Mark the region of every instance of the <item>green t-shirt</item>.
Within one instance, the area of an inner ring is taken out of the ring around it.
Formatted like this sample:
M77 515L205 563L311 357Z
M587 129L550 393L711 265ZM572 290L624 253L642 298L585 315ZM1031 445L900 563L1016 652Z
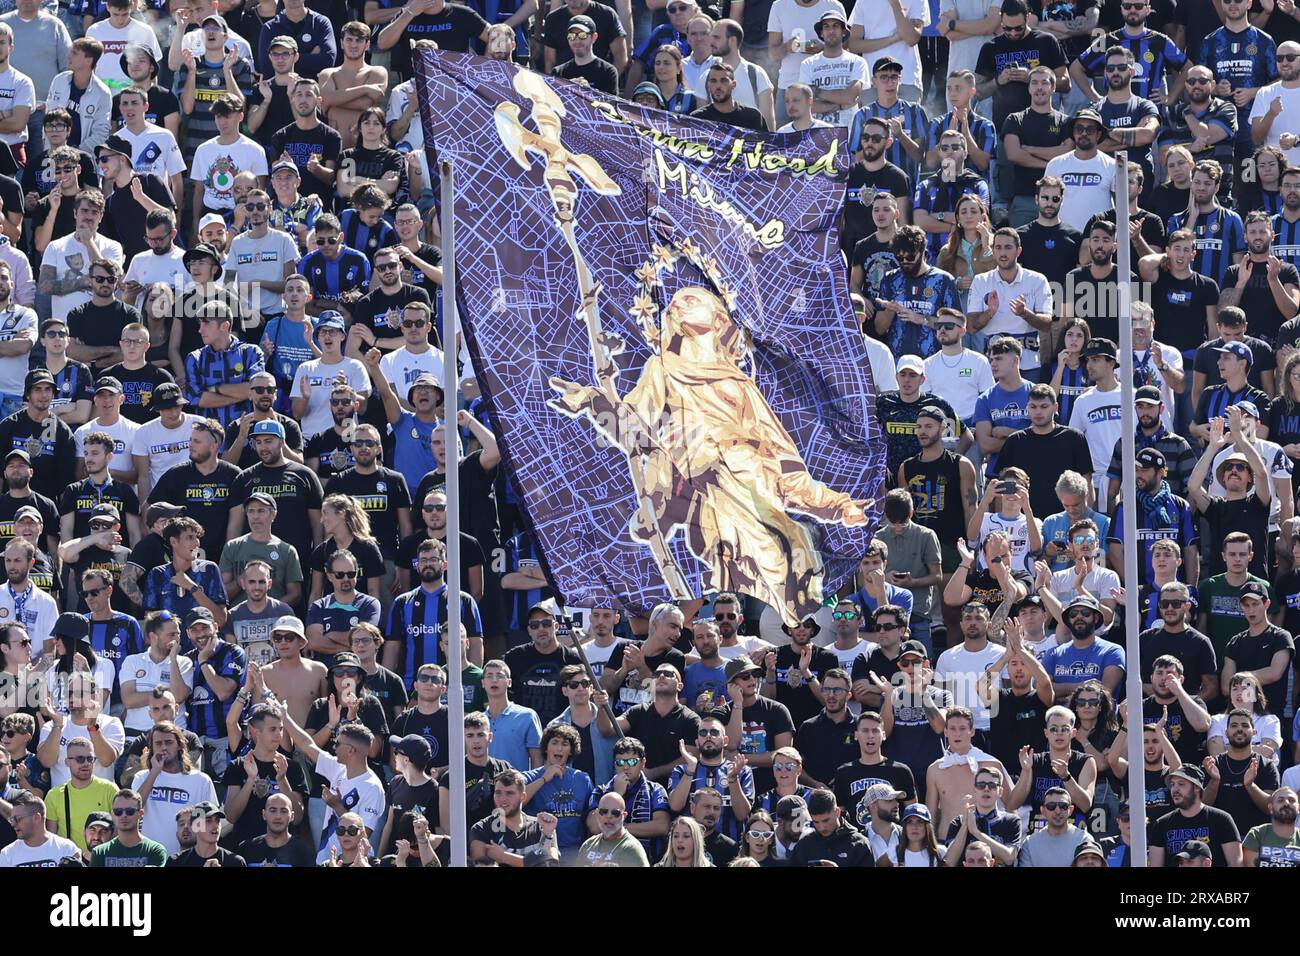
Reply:
M129 867L165 867L168 857L167 851L163 844L142 836L139 843L132 847L124 846L116 837L91 850L90 867L118 868Z
M1248 625L1240 609L1240 597L1242 586L1229 585L1225 573L1203 580L1198 587L1198 599L1200 603L1200 611L1209 614L1209 626L1203 630L1213 643L1217 660L1222 662L1227 645L1231 638L1247 629ZM1278 607L1278 599L1271 583L1250 573L1246 581L1260 584L1267 588L1273 606Z
M287 584L304 581L299 554L295 548L275 535L266 543L253 541L249 533L230 540L222 550L219 563L220 569L238 578L246 564L255 559L267 562L272 567L272 576L268 593L272 598L283 599Z
M606 841L599 835L591 837L580 846L578 855L579 865L584 867L601 866L634 867L649 867L648 859L639 840L624 829L619 839L614 841Z
M482 686L483 670L474 664L467 664L462 672L462 683L465 701L466 712L479 711L486 711L487 701L486 693Z
M118 789L116 784L98 777L92 777L88 785L80 789L74 788L71 782L51 790L45 798L47 809L47 820L56 824L56 833L72 840L81 850L85 851L84 826L88 815L95 811L105 811L111 814L113 801Z
M1246 835L1242 844L1243 848L1256 852L1259 856L1257 865L1262 868L1300 868L1300 832L1295 833L1288 839L1281 838L1274 831L1271 824L1261 824L1251 829Z

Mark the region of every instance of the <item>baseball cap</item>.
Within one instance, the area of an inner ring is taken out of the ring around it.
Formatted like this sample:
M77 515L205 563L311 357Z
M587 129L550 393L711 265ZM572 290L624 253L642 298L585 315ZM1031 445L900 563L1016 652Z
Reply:
M53 376L46 368L38 368L28 372L25 378L24 385L24 397L34 387L41 384L47 384L53 387L56 384Z
M872 68L872 74L873 76L886 70L898 71L901 75L902 69L902 64L896 59L891 56L885 56L877 59Z
M422 735L413 733L401 737L395 736L389 738L393 753L402 755L413 761L422 770L427 767L432 759L432 749L428 741Z
M1167 463L1164 455L1157 448L1149 447L1139 451L1135 457L1137 467L1157 469L1165 468Z
M1097 842L1091 839L1085 839L1076 847L1073 853L1073 859L1077 860L1084 856L1092 855L1105 860L1105 855Z
M270 172L272 176L277 172L281 170L287 170L292 172L297 176L301 176L300 172L296 164L289 160L282 159L274 163L271 168Z
M1253 353L1250 347L1244 343L1240 342L1226 342L1222 345L1214 348L1213 351L1224 354L1229 354L1236 358L1244 360L1249 364L1253 364Z
M305 629L302 620L294 615L285 615L278 618L271 627L270 633L283 632L293 633L299 637L305 639Z
M896 789L887 783L879 782L868 786L860 799L861 804L869 806L880 800L900 799L906 796L905 792Z
M200 25L201 27L206 25L210 21L214 21L220 26L222 30L228 32L228 28L224 17L219 14L212 13L206 16L201 20Z
M250 436L255 437L261 435L268 435L285 440L285 431L283 426L277 419L265 419L255 422L250 432Z
M1162 398L1159 388L1155 386L1148 385L1138 388L1135 392L1135 404L1158 404L1162 402Z
M935 420L941 424L946 424L947 419L942 409L936 406L928 405L921 408L917 414L918 419L924 417Z
M725 679L729 683L735 679L748 673L757 672L761 670L748 656L741 656L732 659L727 662L724 669Z
M191 807L190 814L191 821L202 819L215 816L219 819L225 819L226 815L225 811L215 803L208 801L203 801Z
M346 331L346 326L342 314L334 310L327 310L320 313L318 322L314 331L318 334L325 329L333 329L342 332Z
M25 449L16 448L9 451L5 456L5 460L6 464L12 457L18 457L25 461L30 467L31 463L31 457Z
M119 511L112 503L102 502L92 509L88 517L88 522L92 524L98 520L106 520L117 524L121 519Z
M147 527L151 527L158 521L164 519L178 517L186 513L183 507L164 502L159 502L149 506L145 513L145 523Z
M184 621L184 625L187 630L191 627L198 623L207 623L211 624L215 627L215 620L211 611L204 607L199 606L192 609L186 614Z
M335 670L341 667L360 667L360 662L358 656L354 653L350 651L343 651L334 655L331 670Z
M255 501L263 504L273 511L278 510L278 505L275 498L264 492L258 491L249 495L246 503Z
M102 811L93 811L87 815L85 821L83 829L88 829L98 826L103 826L107 827L111 830L114 826L111 814L101 810Z
M165 382L157 387L152 394L150 405L153 410L158 410L181 407L185 403L182 391L177 383Z
M932 822L932 817L928 807L923 804L917 803L913 803L906 806L901 815L901 821L904 822L911 818L917 818L928 822Z
M116 153L124 156L129 160L133 159L133 149L131 143L120 135L114 134L107 137L105 141L96 147L95 154L97 159L102 151Z
M32 506L22 506L16 513L14 519L15 523L26 518L30 518L39 522L43 523L44 519L39 510Z
M281 34L272 38L268 45L268 50L278 46L290 49L294 52L299 52L299 47L297 41L291 36Z
M1252 401L1244 400L1236 404L1236 407L1240 409L1242 413L1249 415L1258 421L1261 417L1257 407Z
M226 224L224 218L218 213L206 213L200 220L198 228L199 232L211 225L220 225L224 228Z
M123 387L121 383L117 378L110 376L103 376L96 380L94 389L95 393L103 391L108 391L119 395L123 393Z
M1180 777L1200 788L1204 788L1206 783L1206 779L1203 771L1197 766L1190 764L1183 764L1177 769L1170 771L1166 774L1166 778Z
M1036 594L1029 594L1014 605L1012 611L1012 616L1017 616L1023 610L1028 607L1034 607L1043 608L1043 603L1041 597Z
M913 655L917 656L923 659L927 658L928 654L923 643L916 640L910 640L902 643L900 651L899 660L904 656Z
M896 372L911 371L921 375L925 374L924 364L921 358L913 354L903 355L898 361L896 368Z
M776 806L775 814L778 819L789 821L800 811L807 812L807 805L803 798L797 795L791 795L780 798Z
M1175 859L1186 860L1213 860L1211 848L1203 841L1199 840L1189 840L1184 845L1182 851L1175 855Z
M1268 600L1268 595L1267 588L1261 583L1257 581L1247 581L1241 588L1239 594L1239 600L1248 597L1253 598L1262 602Z
M63 612L57 618L51 630L51 636L63 637L75 640L85 639L89 634L89 623L86 617L74 612Z
M663 95L656 84L652 82L646 81L640 83L634 90L632 96L633 101L637 97L644 94L653 95L662 107L665 103Z
M1081 357L1086 358L1095 356L1106 357L1118 361L1118 353L1116 345L1112 340L1105 338L1092 338L1086 344Z
M596 34L596 25L593 19L584 15L581 15L572 17L566 30L566 34L575 30L583 30L589 34Z

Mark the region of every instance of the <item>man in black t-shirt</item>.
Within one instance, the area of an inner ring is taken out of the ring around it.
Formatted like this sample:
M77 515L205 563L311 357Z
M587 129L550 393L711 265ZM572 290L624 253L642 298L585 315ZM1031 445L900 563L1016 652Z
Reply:
M310 555L314 544L321 540L320 513L323 494L318 477L303 465L285 460L283 453L285 435L283 427L275 419L256 422L252 429L252 436L260 460L258 464L242 472L233 483L230 496L232 504L225 540L231 540L245 532L243 506L253 492L261 491L276 499L277 509L272 531L294 546L300 555Z
M294 122L278 130L271 138L268 155L274 161L287 154L298 168L302 183L300 191L303 196L317 195L326 203L333 204L333 186L339 163L342 144L340 133L319 120L320 92L317 81L301 78L293 83L291 95L295 118Z
M594 21L589 16L577 16L570 20L566 33L567 42L573 58L555 68L554 75L572 81L583 80L591 89L617 97L619 88L618 73L612 64L594 55L592 51L593 45L598 38Z
M709 120L757 132L769 132L766 121L758 110L738 104L733 97L736 84L734 69L726 63L718 59L710 67L705 81L711 104L692 113L693 117Z
M123 398L119 414L140 426L155 418L157 413L151 409L150 402L154 391L164 383L174 383L175 379L169 371L145 360L150 346L150 335L147 327L137 315L136 319L121 328L118 344L123 360L105 369L103 375L117 380L121 384Z
M828 670L838 668L838 657L828 649L813 645L813 639L821 630L814 618L808 618L792 627L783 623L782 630L791 637L791 643L767 654L765 660L764 691L787 708L796 727L817 714L820 704L816 692L821 693L821 680Z
M529 643L511 649L503 656L515 685L515 704L535 710L543 727L555 719L567 706L559 676L561 670L566 666L580 663L580 658L575 650L559 644L556 635L556 618L548 601L530 608L528 620Z
M1227 696L1233 676L1248 671L1257 677L1270 712L1281 720L1284 738L1289 737L1286 716L1289 679L1295 648L1293 636L1269 621L1268 615L1271 605L1267 590L1254 582L1247 582L1240 596L1240 607L1248 628L1232 638L1223 652L1222 691Z
M851 822L865 830L869 824L867 807L863 802L863 797L868 788L881 783L902 795L901 799L908 803L915 802L917 798L915 782L912 772L905 764L884 757L882 753L885 737L882 716L874 710L864 710L856 720L855 740L859 748L859 758L841 765L835 772L831 786L837 803Z
M726 669L729 702L726 707L713 713L725 722L728 739L735 748L746 755L748 766L753 770L755 793L763 793L775 787L775 778L771 768L775 751L783 747L792 747L795 727L788 709L779 701L759 695L762 671L742 656L729 661Z
M220 781L226 788L225 812L233 827L225 841L228 846L235 846L258 835L263 827L263 812L271 795L282 794L289 800L293 818L301 825L304 820L309 787L304 767L299 761L290 759L279 749L283 738L283 723L273 709L259 705L253 707L248 720L247 733L253 747L239 760L231 759ZM246 700L248 692L246 687L240 697Z
M304 840L296 838L289 830L294 813L290 798L283 793L275 792L266 797L261 816L266 832L237 844L237 851L249 867L315 867L315 860L309 846Z
M630 708L618 718L618 727L621 733L641 741L647 750L643 771L647 778L666 785L674 768L680 763L683 746L695 753L702 717L677 699L682 687L680 675L672 664L658 664L653 672L653 700Z
M1226 729L1227 749L1215 757L1206 759L1203 766L1208 780L1203 796L1205 802L1230 815L1241 834L1257 826L1268 822L1267 797L1281 785L1276 761L1253 751L1252 742L1255 732L1255 718L1248 710L1234 708L1228 712Z
M204 525L202 544L205 554L219 558L225 544L232 499L231 490L241 470L218 456L224 435L219 423L214 418L194 422L190 438L189 461L171 468L160 477L150 492L150 502L168 502L185 508L186 513Z
M110 260L90 263L91 300L71 309L67 316L69 338L67 353L69 358L87 363L101 370L122 360L119 342L127 325L141 323L141 315L134 307L126 304L113 296L123 272L118 264ZM141 222L140 234L144 231Z
M1011 225L1019 229L1034 217L1036 183L1043 174L1047 161L1069 150L1063 144L1067 138L1066 128L1069 116L1051 106L1056 88L1056 75L1047 66L1038 66L1029 71L1028 84L1030 103L1028 108L1009 114L1001 127L1001 142L1007 156L1007 165L1012 166L1010 218ZM1006 173L999 168L999 185L1004 193L1008 187ZM1021 265L1027 268L1038 268L1027 263L1022 252ZM1022 250L1027 252L1034 247L1022 243Z
M1139 262L1139 272L1143 280L1151 284L1151 304L1155 321L1154 339L1179 350L1183 354L1185 370L1189 361L1193 360L1208 331L1208 320L1212 317L1220 299L1219 285L1212 279L1193 270L1196 253L1195 241L1191 231L1180 229L1169 234L1165 254L1147 257ZM1190 397L1190 382L1186 387L1186 392Z
M362 425L355 428L350 449L356 465L334 475L325 486L325 494L346 494L354 497L366 513L371 523L371 533L378 543L387 565L386 580L381 582L381 594L391 584L397 548L403 536L411 533L412 524L410 496L404 475L377 463L381 449L379 431L370 425Z
M596 56L612 64L620 74L626 67L629 57L629 41L620 18L611 6L592 0L566 0L565 4L550 11L545 17L543 32L545 73L552 73L557 65L574 57L567 40L568 28L574 17L583 16L593 21L595 38L592 50Z
M410 0L400 11L375 37L377 50L393 50L390 67L394 73L402 77L410 76L412 69L410 47L412 41L431 40L436 42L439 49L460 52L471 52L471 42L477 40L486 43L490 26L478 13L466 6L450 3L445 0Z
M211 865L223 868L241 868L247 866L243 858L218 845L222 822L226 817L226 812L214 803L204 801L191 808L191 830L196 841L192 848L173 855L168 861L167 867L198 868Z
M1228 342L1239 341L1247 346L1255 360L1248 367L1246 380L1250 386L1271 395L1277 393L1275 384L1278 370L1275 351L1267 342L1248 333L1249 322L1245 312L1240 308L1228 306L1218 310L1215 321L1219 335L1202 344L1196 351L1191 385L1193 406L1204 389L1223 384L1223 379L1218 367L1219 349Z
M1295 317L1297 310L1293 304L1300 290L1300 275L1295 266L1274 256L1271 249L1274 236L1271 214L1256 209L1245 216L1246 257L1239 263L1229 266L1224 276L1219 298L1220 307L1238 306L1250 317L1255 334L1271 344L1275 342L1281 325ZM1288 302L1285 311L1279 307L1274 287L1279 283Z
M470 712L464 718L465 762L466 814L465 825L470 828L493 812L493 782L497 776L511 767L507 761L489 756L489 744L492 737L489 718L483 712ZM449 787L452 774L443 774L440 779L439 806L439 819L450 820L450 798Z
M244 470L257 464L259 460L251 434L254 425L261 420L275 420L284 428L285 438L283 454L290 461L303 463L305 453L301 428L297 420L274 410L279 386L273 371L263 370L248 377L252 410L227 424L219 452L223 460ZM328 476L321 473L322 482Z
M1034 198L1038 213L1036 218L1017 229L1020 239L1021 252L1019 263L1022 268L1039 272L1045 276L1054 289L1063 285L1069 272L1076 268L1082 236L1077 230L1061 221L1059 215L1064 196L1064 183L1055 176L1038 178ZM1039 355L1045 357L1055 355L1064 322L1054 320L1050 329L1039 336ZM1050 375L1051 361L1043 361L1042 370ZM1013 217L1016 215L1013 201Z
M1230 532L1239 531L1250 535L1252 541L1263 543L1268 541L1268 523L1273 490L1268 469L1253 441L1245 440L1245 415L1240 405L1231 405L1226 408L1229 424L1225 430L1223 418L1216 417L1207 427L1209 441L1191 476L1188 489L1190 502L1198 512L1205 515L1211 532L1203 578L1223 572L1225 568L1221 556L1223 542ZM1204 491L1211 464L1229 443L1235 448L1215 464L1214 477L1225 493L1223 497L1213 496ZM1250 569L1252 573L1267 577L1266 557L1268 548L1255 548ZM1205 407L1217 389L1211 389L1202 397L1201 406Z
M1203 804L1202 793L1206 786L1206 777L1200 767L1186 763L1166 775L1166 783L1175 809L1157 820L1149 829L1149 858L1152 868L1178 866L1177 856L1189 842L1201 840L1210 847L1214 867L1240 867L1242 862L1241 836L1231 817L1222 811Z
M886 159L886 154L893 145L894 139L887 120L876 117L868 117L861 124L861 140L857 160L850 168L844 208L841 247L848 251L881 225L874 221L873 208L876 194L884 190L896 198L896 215L901 214L902 222L910 219L912 185L903 169Z
M517 770L511 769L500 773L493 784L493 799L495 810L491 817L481 820L469 829L469 855L474 861L489 860L503 866L522 866L525 853L541 845L555 846L556 817L545 811L532 818L522 812L525 787L524 775Z
M1003 0L1001 20L1001 33L984 44L980 51L975 70L978 79L977 93L980 98L993 96L993 119L995 128L1002 129L1008 114L1030 107L1030 97L1028 88L1029 70L1040 65L1050 68L1058 78L1057 91L1068 90L1067 63L1059 42L1051 34L1027 28L1027 8L1022 0Z

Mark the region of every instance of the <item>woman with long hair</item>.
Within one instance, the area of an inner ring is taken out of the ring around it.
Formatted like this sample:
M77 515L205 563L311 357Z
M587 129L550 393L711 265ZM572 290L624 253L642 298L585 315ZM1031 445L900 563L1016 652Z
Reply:
M332 555L339 550L349 550L358 559L360 575L356 589L379 598L379 581L386 571L382 554L372 535L368 516L356 499L348 495L334 494L324 498L321 510L321 524L327 538L312 550L309 563L312 573L311 602L335 590L325 573Z
M740 843L738 858L746 858L754 860L758 866L769 867L783 866L786 861L777 859L774 852L776 836L773 818L766 811L754 809L747 819Z
M1174 146L1167 151L1165 160L1166 180L1154 188L1146 206L1166 223L1174 214L1186 211L1189 203L1191 181L1194 170L1194 161L1190 152L1185 146Z
M173 328L173 318L175 314L175 294L171 285L164 282L153 282L146 287L141 303L141 313L149 334L149 344L145 357L145 362L170 371L169 341Z
M945 847L938 842L928 807L922 804L913 803L904 808L902 815L902 832L892 861L888 856L881 858L898 867L944 867Z
M1250 671L1234 674L1229 683L1230 706L1221 714L1214 716L1207 736L1206 751L1210 756L1216 756L1227 749L1227 711L1240 708L1254 714L1254 735L1251 748L1263 757L1272 759L1282 745L1283 737L1279 718L1268 711L1268 700L1258 678Z
M1264 145L1257 149L1253 158L1255 177L1253 182L1247 182L1244 177L1239 181L1236 208L1243 219L1249 211L1262 210L1274 216L1282 211L1280 188L1281 177L1290 167L1286 155L1278 146Z
M58 711L64 714L68 713L67 692L67 682L74 672L87 672L94 676L100 697L101 709L106 712L109 706L112 689L116 680L116 672L113 662L96 654L87 637L71 638L56 634L52 638L54 643L53 656L54 664L45 674L45 686Z
M367 184L377 185L389 198L396 197L406 174L406 162L402 154L392 148L382 107L374 106L362 110L353 128L356 145L343 151L340 157L337 193L348 200L356 189Z
M958 200L955 211L955 221L948 240L940 250L935 263L938 268L953 275L961 294L962 308L966 310L969 289L974 276L993 270L996 266L992 251L992 227L987 208L980 197L968 194Z
M681 816L673 823L668 834L668 847L664 855L654 866L659 867L692 867L697 868L713 866L705 856L704 847L704 834L700 825L691 816Z
M336 831L341 852L337 849L331 848L330 860L319 865L323 867L368 867L373 865L373 852L366 834L366 828L362 818L358 813L348 812L339 817Z
M670 112L688 114L697 109L697 99L694 93L687 89L684 82L683 54L675 45L664 44L655 52L653 62L653 81L661 93L665 104L663 108Z
M1088 324L1083 318L1073 318L1066 322L1058 343L1058 350L1050 363L1050 384L1058 396L1058 421L1069 422L1075 399L1093 385L1087 376L1086 365L1081 353L1092 334Z
M1300 462L1300 352L1292 351L1285 360L1278 383L1278 395L1270 404L1261 424L1266 427L1259 429L1261 436L1281 446L1293 463ZM1293 493L1300 490L1300 467L1293 467L1292 481Z
M1098 769L1093 806L1104 805L1107 811L1107 827L1116 818L1119 808L1119 795L1123 784L1111 773L1109 756L1119 730L1114 701L1109 691L1097 680L1088 680L1076 686L1068 700L1068 706L1075 716L1074 740L1071 747L1093 758Z

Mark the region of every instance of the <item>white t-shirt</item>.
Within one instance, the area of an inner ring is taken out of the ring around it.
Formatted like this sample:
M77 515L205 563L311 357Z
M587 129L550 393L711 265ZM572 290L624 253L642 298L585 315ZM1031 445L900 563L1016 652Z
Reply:
M0 851L0 867L6 868L21 867L57 867L60 861L71 856L80 857L80 850L74 842L66 838L46 831L44 843L37 847L31 847L22 841L16 841Z
M339 793L348 811L359 815L367 829L373 831L372 844L379 833L386 809L386 801L384 787L377 775L368 768L359 776L348 779L344 766L334 757L322 751L319 755L315 767L315 772L325 779L330 787ZM335 832L337 817L332 808L328 808L317 857L317 864L329 861L331 847L342 851Z
M419 375L427 373L434 375L437 381L441 384L444 371L442 350L431 346L423 353L417 355L408 351L406 346L386 353L380 361L380 368L386 378L393 386L399 397L405 398L407 390Z
M10 307L0 313L0 342L5 342L26 340L34 345L37 339L37 319L33 310L25 306L11 303ZM0 358L0 392L16 395L22 395L24 382L28 370L30 353Z
M1283 479L1289 481L1293 470L1291 459L1282 451L1279 445L1269 440L1256 438L1255 447L1272 479ZM1210 471L1210 480L1207 492L1210 496L1226 497L1226 488L1218 481L1217 472L1219 464L1237 449L1229 445L1216 455ZM1279 531L1280 505L1279 496L1274 492L1270 503L1269 532Z
M175 429L167 429L160 418L156 418L140 427L133 438L132 455L150 458L151 486L156 485L159 478L172 467L189 462L189 448L193 423L202 420L202 416L184 413L181 424Z
M889 3L875 2L856 3L849 25L863 27L865 40L898 36L898 28ZM868 69L878 60L889 55L903 65L901 82L918 87L922 86L922 73L918 45L910 45L899 40L868 55ZM920 23L922 27L929 25L930 17L928 0L904 0L904 14L909 20Z
M1279 718L1273 714L1255 715L1254 720L1255 731L1251 744L1259 744L1267 741L1272 742L1284 741ZM1228 715L1224 713L1212 717L1207 739L1219 739L1222 744L1227 745L1227 731Z
M1074 400L1069 426L1084 434L1092 457L1094 482L1101 489L1098 500L1105 500L1105 492L1109 479L1106 474L1117 441L1121 440L1123 429L1122 389L1118 385L1110 391L1101 391L1095 386L1089 388Z
M33 641L33 655L39 654L44 642L48 639L59 613L59 607L54 598L29 580L29 587L26 593L14 591L7 581L0 584L0 624L21 623ZM21 616L17 611L17 605L22 605Z
M265 149L251 138L240 134L236 141L228 145L221 144L217 136L200 144L195 152L190 172L190 178L204 185L203 203L209 209L234 209L233 185L238 173L248 171L258 176L268 176L268 167Z
M873 380L877 394L886 391L896 390L898 386L896 376L896 360L893 354L885 344L876 338L864 335L863 339L868 355Z
M162 281L175 291L175 283L179 280L182 290L193 284L193 280L183 265L184 250L174 245L169 251L159 256L150 249L133 255L125 276L126 281L134 281L142 286L141 299L143 299L144 291L151 284Z
M991 715L988 707L978 695L978 679L1000 659L1005 650L1002 646L989 642L979 651L968 651L962 643L951 647L941 653L935 665L935 682L951 692L956 704L971 709L975 718L975 729L980 730L989 730Z
M1275 100L1282 100L1282 112L1274 118L1264 144L1280 147L1280 137L1283 132L1300 132L1300 88L1286 89L1280 80L1260 88L1255 95L1249 116L1249 120L1253 121L1266 115ZM1296 146L1283 152L1291 165L1300 165L1300 146Z
M866 61L860 56L845 50L839 57L829 57L823 52L805 58L799 67L798 81L811 86L816 90L838 91L846 89L856 82L861 82L864 89L869 83L869 76L866 71ZM855 104L833 112L816 114L820 119L831 126L847 127L858 108Z
M770 8L768 20L768 33L780 33L787 44L793 38L796 30L802 30L805 46L820 42L815 27L821 16L829 12L836 12L847 18L843 4L837 0L820 0L810 6L802 6L794 0L776 0ZM800 81L800 67L810 54L786 52L781 60L777 84L778 88L783 90L793 84Z
M164 657L162 661L155 661L147 651L125 657L118 671L119 683L134 682L134 690L138 693L150 693L157 687L169 687L171 679L170 657ZM127 709L122 718L126 728L135 731L149 730L153 725L147 706ZM187 657L178 655L177 660L183 682L189 687L193 687L193 662ZM175 721L181 729L185 729L185 708L180 706Z
M1113 208L1113 186L1116 164L1112 156L1099 152L1090 160L1079 160L1073 151L1050 159L1044 172L1044 176L1056 176L1065 183L1064 195L1059 215L1061 221L1081 232L1093 216Z
M175 815L181 809L206 801L220 805L213 782L207 774L193 769L189 774L165 772L159 774L150 792L141 824L141 835L165 845L169 856L180 852ZM131 787L139 793L150 772L142 769L132 778Z
M996 292L999 306L983 330L989 341L999 335L1007 335L1017 338L1022 347L1021 371L1037 370L1040 366L1037 333L1031 325L1012 310L1012 303L1023 295L1028 309L1038 314L1055 312L1051 288L1046 276L1038 272L1019 266L1012 281L1004 281L997 268L973 277L969 292L969 302L973 311L983 309L990 293Z
M250 232L242 233L232 241L224 265L227 273L237 276L240 287L256 292L256 301L246 300L244 304L266 316L281 314L284 310L282 295L266 288L263 283L281 283L285 277L285 263L293 264L290 274L295 271L299 256L296 240L286 232L271 228L262 238L254 238Z
M779 127L776 132L781 133L797 131L792 121ZM813 120L808 128L829 128L831 125L820 120Z
M1029 548L1028 522L1024 513L1013 518L1007 518L998 513L985 513L982 518L976 552L977 566L982 569L988 567L983 552L983 543L993 531L1002 531L1007 535L1010 543L1010 565L1013 572L1033 573L1033 558ZM1041 535L1041 520L1035 517L1034 522Z
M113 661L102 655L97 658L93 671L100 696L102 705L106 707L116 682L116 670ZM67 716L69 712L66 689L69 675L50 668L45 674L45 686L51 697L56 711Z
M103 46L103 54L95 66L95 74L114 92L130 85L131 80L122 70L120 62L121 55L130 44L147 47L157 61L162 61L162 52L156 35L153 29L139 19L131 19L124 28L114 27L110 20L106 19L94 23L87 29L85 35L99 40Z
M0 110L10 111L17 107L34 107L36 102L34 84L27 75L15 69L11 66L0 72ZM20 131L11 133L0 133L0 140L12 146L24 143L28 140L28 127L24 126Z
M205 50L204 33L201 27L185 33L182 39L182 50L189 50L196 58L201 58ZM251 62L254 58L250 45L241 36L228 30L224 50L228 53L232 48L238 51L239 55Z
M974 72L982 46L993 39L994 33L984 36L949 39L949 55L947 71L949 74L958 70L969 70ZM939 4L941 18L945 13L955 15L958 23L983 20L994 5L994 0L942 0Z
M424 147L424 140L420 110L416 108L405 135L392 145L394 149L403 154L414 152L418 155L424 189L434 188ZM393 121L399 119L413 96L415 97L414 80L409 80L395 87L391 92L385 121L391 125Z
M57 279L72 275L79 276L88 274L92 257L89 249L73 233L48 243L41 260L41 268L52 267ZM66 318L70 311L78 306L91 301L90 291L79 290L71 293L51 296L51 316ZM119 243L96 233L94 242L103 258L116 262L123 269L126 263L122 247Z
M1084 577L1084 588L1099 601L1115 600L1111 590L1120 587L1119 577L1114 571L1094 563L1093 569ZM1072 566L1052 574L1050 584L1051 591L1064 603L1077 596L1074 586L1076 574Z
M175 138L171 132L165 128L146 121L145 126L139 134L132 133L124 124L117 133L132 145L133 169L140 174L153 174L159 176L170 187L170 177L175 174L184 173L187 167Z
M338 363L328 365L323 359L312 359L299 366L291 391L290 398L303 398L303 381L309 381L311 389L308 407L300 422L304 438L307 439L332 427L334 422L330 407L331 386L340 372L344 373L346 381L361 395L368 395L371 387L365 367L355 359L344 355Z
M1140 351L1134 350L1134 370L1145 370L1152 384L1160 389L1164 410L1161 416L1161 421L1167 431L1173 432L1173 421L1172 412L1174 405L1174 394L1161 370L1154 365L1153 348L1158 347L1165 366L1177 372L1182 372L1183 362L1181 352L1170 346L1154 342L1152 348Z
M142 426L119 415L118 422L110 426L103 425L96 419L82 425L75 430L73 435L77 458L84 458L84 437L94 431L104 432L115 440L114 457L109 467L116 466L121 470L129 470L132 464L131 459L134 437Z
M982 355L970 349L964 349L960 356L954 358L939 352L924 360L926 386L928 390L943 397L962 420L972 419L979 395L993 387L994 382L988 360Z
M736 86L733 92L733 99L737 104L758 109L758 96L773 89L771 81L764 68L756 65L742 57L735 69ZM699 105L706 106L711 102L707 87L707 71L698 78L694 91Z
M88 726L75 725L70 720L65 722L61 733L59 750L55 763L50 769L52 787L59 787L71 779L71 770L66 766L67 744L74 739L92 739ZM125 746L125 733L122 723L118 718L105 714L99 714L96 719L99 734L120 757ZM104 767L96 761L94 772L95 776L114 782L113 766ZM40 743L44 743L49 737L55 725L51 722L46 722L42 728L40 736Z

